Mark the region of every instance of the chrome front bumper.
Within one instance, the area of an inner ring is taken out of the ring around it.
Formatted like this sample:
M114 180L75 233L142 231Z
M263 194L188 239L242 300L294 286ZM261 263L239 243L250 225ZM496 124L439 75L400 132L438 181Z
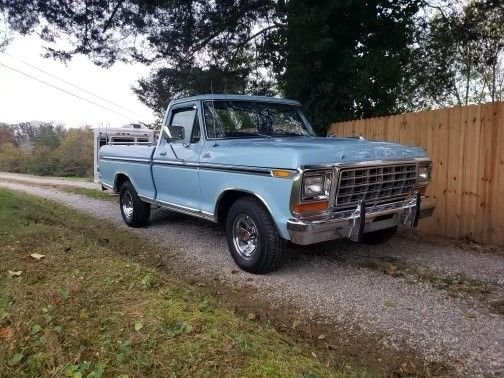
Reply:
M423 197L417 195L404 201L367 207L361 203L356 209L336 212L306 219L290 219L287 223L287 228L292 242L297 244L306 245L341 238L348 238L354 241L361 241L363 234L400 225L415 227L419 219L431 216L436 206L436 199Z

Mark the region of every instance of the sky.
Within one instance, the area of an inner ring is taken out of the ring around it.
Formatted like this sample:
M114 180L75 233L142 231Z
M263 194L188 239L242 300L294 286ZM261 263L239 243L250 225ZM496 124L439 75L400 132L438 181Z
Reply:
M137 79L147 75L149 71L148 67L140 64L117 63L107 69L96 66L85 56L77 56L65 65L50 58L42 58L43 43L38 37L34 36L17 36L0 55L0 122L13 123L25 121L53 121L62 123L69 127L78 127L84 125L118 127L128 123L140 121L148 123L154 120L153 112L138 100L131 90ZM25 73L101 105L100 107L53 88L3 66L5 65ZM68 84L71 83L103 98L97 98ZM68 82L65 83L38 70L34 66Z

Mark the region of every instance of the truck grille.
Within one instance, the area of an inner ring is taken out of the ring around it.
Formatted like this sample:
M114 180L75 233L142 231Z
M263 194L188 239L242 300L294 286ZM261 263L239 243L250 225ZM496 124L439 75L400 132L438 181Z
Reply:
M348 168L344 168L340 171L339 180L339 184L336 191L335 202L335 206L338 208L350 207L364 201L367 205L371 205L387 201L404 199L415 190L417 175L415 162L410 164L390 165L368 167Z

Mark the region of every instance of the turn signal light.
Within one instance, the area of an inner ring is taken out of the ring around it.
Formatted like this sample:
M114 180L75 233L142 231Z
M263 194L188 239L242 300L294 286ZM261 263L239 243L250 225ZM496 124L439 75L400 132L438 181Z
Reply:
M275 169L271 171L271 173L273 177L284 178L289 178L293 176L293 172L288 170Z
M293 205L293 209L292 210L296 213L302 213L315 212L327 210L329 206L329 201L316 201L318 202L298 203Z

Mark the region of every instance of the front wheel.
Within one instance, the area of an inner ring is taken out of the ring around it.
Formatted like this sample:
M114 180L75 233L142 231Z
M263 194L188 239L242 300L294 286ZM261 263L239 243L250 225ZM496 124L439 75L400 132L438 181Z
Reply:
M121 186L120 193L120 207L122 216L124 221L128 226L137 228L146 226L148 224L150 216L150 204L147 203L141 200L131 182L127 181Z
M285 241L280 235L268 211L261 202L254 198L250 197L246 197L238 200L233 204L228 214L226 222L226 231L228 246L232 256L237 265L242 269L250 273L261 274L267 273L277 269L282 263L284 259L285 249Z

